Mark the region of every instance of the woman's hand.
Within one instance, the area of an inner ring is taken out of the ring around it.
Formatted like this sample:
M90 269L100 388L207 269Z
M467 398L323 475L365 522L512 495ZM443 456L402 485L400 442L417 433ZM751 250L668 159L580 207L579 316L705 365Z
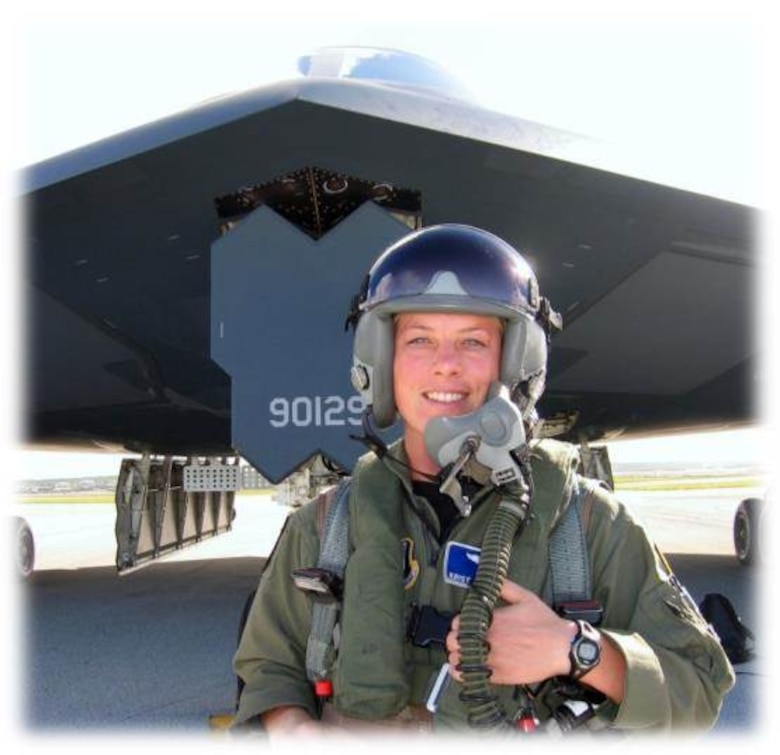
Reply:
M532 684L557 675L567 675L570 669L569 652L570 644L576 633L576 625L571 621L563 619L533 593L506 579L499 597L507 604L496 609L486 637L490 649L486 661L492 671L491 684ZM461 680L456 668L460 661L460 647L458 642L459 616L455 616L445 642L454 678Z
M555 676L567 676L572 668L569 656L571 643L577 632L577 625L572 621L560 617L535 594L506 579L499 597L506 603L494 611L493 619L486 636L489 647L487 665L492 670L491 683L509 685L534 684ZM601 660L595 667L581 677L579 681L601 692L618 704L623 701L626 667L624 656L605 634L601 634ZM460 682L463 678L456 668L461 660L458 640L459 616L455 616L446 639L446 646L452 676Z

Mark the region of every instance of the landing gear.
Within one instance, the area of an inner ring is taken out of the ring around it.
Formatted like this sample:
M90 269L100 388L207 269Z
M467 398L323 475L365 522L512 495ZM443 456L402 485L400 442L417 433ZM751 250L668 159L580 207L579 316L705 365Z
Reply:
M115 500L117 509L115 530L117 543L116 565L119 572L125 572L172 551L199 542L205 537L212 536L231 529L234 516L234 497L239 485L238 459L177 459L172 457L152 458L146 453L141 459L123 459L117 483Z
M757 498L744 499L739 505L734 518L733 529L733 536L736 555L741 564L748 566L759 562L762 554L762 533L764 529L763 516L765 505L764 500Z

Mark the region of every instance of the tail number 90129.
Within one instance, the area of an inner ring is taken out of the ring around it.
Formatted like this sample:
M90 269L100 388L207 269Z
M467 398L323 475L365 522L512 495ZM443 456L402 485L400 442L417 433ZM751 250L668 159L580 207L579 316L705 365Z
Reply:
M362 398L356 394L346 399L337 395L329 396L300 396L291 398L283 397L274 397L269 403L270 425L278 429L292 425L296 427L332 427L348 425L360 426L361 422L360 418L363 408Z

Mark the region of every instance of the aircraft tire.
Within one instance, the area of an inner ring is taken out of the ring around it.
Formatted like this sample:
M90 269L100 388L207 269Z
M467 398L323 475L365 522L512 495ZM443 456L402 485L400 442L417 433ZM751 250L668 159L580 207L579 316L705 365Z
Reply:
M34 571L35 557L35 545L33 533L29 525L25 519L21 517L15 516L13 524L15 540L14 538L16 569L17 573L24 579L28 578Z
M744 499L739 505L734 518L733 531L734 544L736 555L740 563L746 566L758 563L760 556L760 527L759 523L763 502L757 498Z

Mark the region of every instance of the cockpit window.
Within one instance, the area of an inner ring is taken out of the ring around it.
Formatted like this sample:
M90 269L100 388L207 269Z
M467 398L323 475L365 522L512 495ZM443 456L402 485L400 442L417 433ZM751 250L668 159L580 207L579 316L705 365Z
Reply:
M455 99L472 100L471 96L463 84L437 64L417 55L400 51L368 47L325 47L298 59L298 71L306 77L341 78L367 80L435 93Z

